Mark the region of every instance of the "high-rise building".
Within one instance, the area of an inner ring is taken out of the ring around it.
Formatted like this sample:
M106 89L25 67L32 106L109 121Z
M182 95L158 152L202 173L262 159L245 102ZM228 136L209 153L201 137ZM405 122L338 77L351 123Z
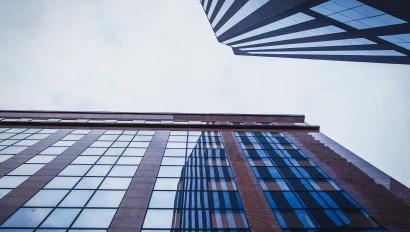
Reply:
M78 112L11 111L0 111L0 231L156 231L310 231L410 231L410 192L408 188L382 172L321 133L319 127L307 124L302 115L267 115L139 113Z
M406 0L382 1L368 0L199 0L219 42L231 47L236 55L278 57L349 61L410 64L410 1Z

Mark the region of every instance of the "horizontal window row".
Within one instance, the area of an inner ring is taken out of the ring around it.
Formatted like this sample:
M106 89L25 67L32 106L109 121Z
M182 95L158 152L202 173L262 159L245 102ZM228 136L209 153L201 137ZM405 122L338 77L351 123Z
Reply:
M119 176L132 177L136 171L139 165L129 165L131 164L123 165L119 165L120 160L119 159L115 165L73 165L74 163L68 166L62 171L57 175L62 176L84 176L82 175L89 176ZM121 157L124 158L135 158L133 157ZM138 158L140 157L135 157Z
M175 165L196 166L229 166L229 162L227 158L206 158L186 157L163 157L161 164L162 165Z
M366 229L379 227L376 223L370 216L366 211L358 209L340 210L315 210L274 210L274 213L281 227L285 229L304 229L302 228L311 229L332 229L343 228L343 230L356 229L365 228Z
M334 191L327 192L321 191L316 192L282 191L275 191L271 192L264 192L272 209L299 209L306 208L310 209L325 208L331 208L335 209L344 208L361 208L360 205L344 192Z
M107 208L117 208L120 204L123 197L126 191L120 190L71 190L57 190L45 189L41 190L28 201L24 205L24 207L70 207L68 208L77 207Z
M244 211L240 210L177 210L155 209L148 209L143 226L144 229L181 229L191 231L195 230L196 231L203 229L219 228L222 229L226 228L245 229L249 227L246 218ZM161 217L161 221L157 219Z
M271 179L280 178L328 178L326 174L323 171L316 167L252 167L252 169L257 178Z
M188 191L180 190L178 191L153 191L152 194L149 206L149 208L178 209L242 209L243 207L238 192L234 191Z
M172 149L168 148L165 150L164 157L192 157L214 158L223 158L227 157L227 156L224 149L187 149Z
M57 176L46 185L43 189L73 189L71 188L78 189L109 189L126 190L128 187L132 179L131 177L91 177L73 177Z
M305 158L305 155L300 151L296 149L287 149L269 150L265 150L259 149L261 150L249 149L243 149L244 153L247 158Z
M84 152L79 155L82 156L130 156L144 156L145 152L146 152L146 148L119 148L115 147L107 148L96 148L90 147L92 148L87 148Z
M108 228L114 215L115 215L116 209L103 209L87 208L83 210L79 208L65 209L67 208L59 208L54 210L51 208L21 208L15 213L9 219L0 226L0 228L58 228L80 228L88 229Z
M154 190L174 190L197 191L236 191L237 189L234 179L215 179L193 178L164 178L158 177L155 182Z
M330 179L302 179L298 178L294 179L274 179L268 178L270 179L258 179L261 187L264 191L291 191L289 190L298 191L340 191L341 189Z
M227 178L232 179L234 178L232 170L228 167L223 167L203 166L161 166L157 177L172 177L205 178Z
M248 158L248 161L251 166L267 166L265 167L272 166L315 166L314 163L307 158Z

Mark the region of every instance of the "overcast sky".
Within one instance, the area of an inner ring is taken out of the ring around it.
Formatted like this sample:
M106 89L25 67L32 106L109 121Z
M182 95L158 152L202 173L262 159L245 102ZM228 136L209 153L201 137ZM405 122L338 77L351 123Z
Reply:
M0 109L79 110L173 112L305 114L308 123L320 125L323 132L396 179L410 186L410 158L410 66L383 64L376 64L235 56L230 49L217 42L198 0L116 0L106 1L76 0L64 1L0 0Z

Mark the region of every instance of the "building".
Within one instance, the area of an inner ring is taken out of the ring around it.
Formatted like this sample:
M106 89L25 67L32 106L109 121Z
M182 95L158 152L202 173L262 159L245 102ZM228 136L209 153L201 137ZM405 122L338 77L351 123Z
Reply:
M385 1L363 0L199 0L204 10L218 41L231 47L235 55L314 59L405 64L410 64L410 2L406 0Z
M136 113L16 111L0 111L0 231L230 231L408 231L410 227L410 192L408 188L382 172L321 133L318 126L306 124L302 115L246 115L224 114Z

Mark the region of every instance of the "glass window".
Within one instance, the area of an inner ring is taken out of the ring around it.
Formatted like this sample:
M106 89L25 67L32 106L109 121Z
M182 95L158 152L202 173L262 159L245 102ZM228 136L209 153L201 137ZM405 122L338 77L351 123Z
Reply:
M146 149L144 148L128 148L124 151L123 156L144 156L144 155L146 151Z
M50 208L20 208L20 209L4 222L1 227L35 227L39 225L46 216L50 213L52 209Z
M59 177L57 176L48 183L45 187L45 188L49 188L66 189L70 189L77 183L80 178L81 177Z
M12 146L8 147L0 151L0 154L7 154L14 155L19 153L26 149L28 147L20 146Z
M68 209L56 208L48 217L42 224L41 227L69 227L80 211L80 209Z
M25 205L26 206L30 206L49 207L56 206L65 195L67 194L68 190L40 190L37 194L32 197Z
M104 148L87 148L81 155L99 156L100 156L108 149Z
M112 166L113 165L94 165L89 171L86 175L87 176L106 176L110 170Z
M136 171L138 166L117 166L117 165L113 167L109 174L109 176L128 176L132 177Z
M62 139L65 140L77 141L83 137L84 137L84 135L78 134L70 134L66 136Z
M48 163L56 157L57 156L47 156L41 155L37 155L35 156L26 162L27 163Z
M174 156L185 157L186 155L186 149L166 149L164 155L165 156Z
M120 135L103 135L99 137L98 140L105 140L112 141L116 140L119 136Z
M181 175L182 170L183 166L161 166L158 175L158 177L180 177Z
M22 183L27 179L30 178L27 176L4 176L0 178L0 188L15 188Z
M140 163L142 159L142 157L120 157L117 163L117 164L132 165L136 165L140 164Z
M98 190L93 196L90 201L87 205L87 207L118 207L120 204L125 193L125 191L114 191Z
M59 175L68 176L81 176L85 174L89 169L92 166L90 165L68 165L64 170L59 173Z
M9 173L8 175L32 175L42 168L45 165L43 164L23 164L21 165Z
M73 228L108 228L114 215L116 211L116 209L84 209L79 216L73 225Z
M68 148L66 147L49 147L47 148L39 154L55 155L58 155L65 151Z
M178 183L180 182L180 178L157 178L154 188L154 190L177 190L178 188Z
M13 190L9 189L0 189L0 200L2 198L10 192Z
M110 157L104 156L106 157L102 157L98 160L97 164L115 164L118 158L119 157Z
M104 147L102 148L106 147L110 147L113 142L111 141L96 141L90 146L93 147Z
M168 150L168 148L183 149L187 147L186 143L175 143L169 142L166 147Z
M174 191L153 191L152 194L149 206L149 208L174 208L175 203L176 199L176 192Z
M100 189L127 189L132 179L133 178L121 178L107 177L103 182L100 187Z
M120 156L125 149L126 148L109 148L105 153L104 155L107 156Z
M71 163L74 164L93 164L97 161L99 157L95 156L79 156Z
M103 177L83 177L80 182L77 184L75 188L78 189L95 189L99 186L103 179Z
M15 144L15 145L20 146L31 146L37 143L39 140L21 140L21 141Z
M53 146L59 146L57 147L66 146L71 146L77 141L59 141L55 143L54 142Z
M162 161L161 165L184 165L185 163L185 158L173 157L164 157Z
M59 205L61 207L83 207L87 202L89 198L90 198L94 191L92 190L72 190ZM98 185L94 187L96 188Z
M166 210L152 209L148 209L146 215L143 226L145 228L172 228L172 224L173 214L174 216L173 210ZM161 218L161 220L157 219Z
M147 148L149 146L150 142L131 142L129 145L129 147L134 147Z

